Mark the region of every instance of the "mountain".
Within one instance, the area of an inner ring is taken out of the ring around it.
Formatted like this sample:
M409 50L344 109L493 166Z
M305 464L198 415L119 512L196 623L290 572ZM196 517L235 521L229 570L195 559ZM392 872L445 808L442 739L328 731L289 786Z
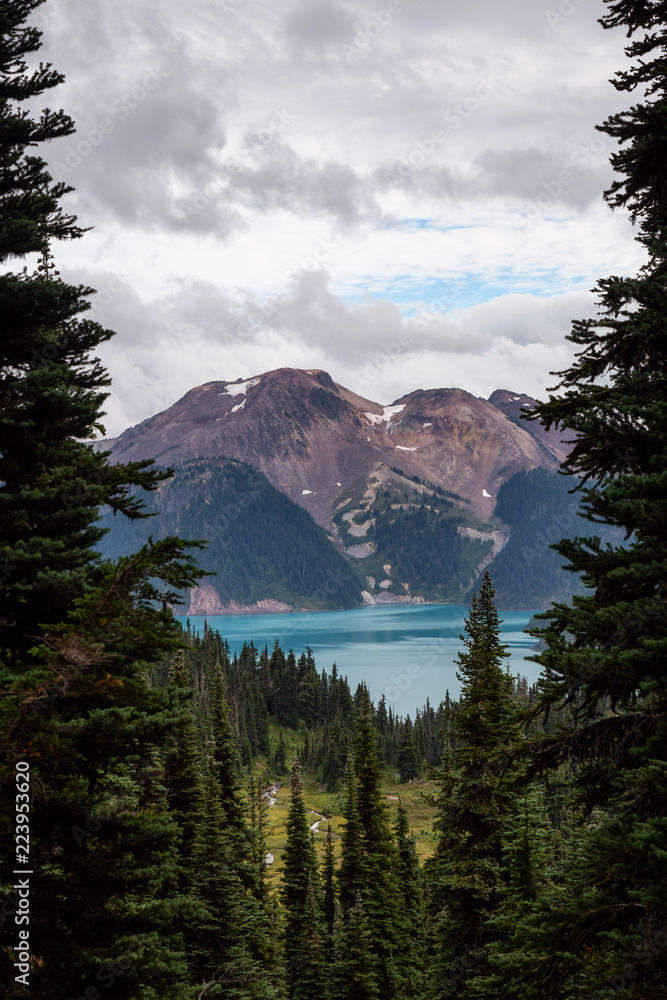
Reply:
M518 475L540 469L543 474L532 493L547 490L568 447L557 434L520 417L536 403L529 395L499 389L486 401L458 388L415 390L384 406L335 383L325 371L284 368L235 382L213 381L192 389L174 405L104 444L114 461L148 458L175 469L175 478L162 486L156 501L161 532L211 538L210 555L202 565L219 573L192 597L191 612L273 600L294 606L349 607L362 600L368 603L419 600L462 600L482 569L504 550L508 566L518 527L494 515L499 492ZM263 515L252 505L241 512L245 531L233 530L225 513L245 491L253 470L262 475L265 511L281 509L280 515ZM313 539L305 548L291 543L292 563L286 567L280 535ZM120 549L116 524L101 547L107 555ZM302 562L308 551L320 585L316 585ZM553 505L535 505L549 521ZM218 556L223 549L235 559L220 562ZM328 553L340 560L332 570ZM262 521L262 536L251 528ZM534 528L548 534L549 523Z
M133 552L152 535L157 538L169 535L210 540L209 548L199 557L201 567L217 575L204 582L189 597L188 613L209 615L227 611L279 612L299 608L306 609L351 607L361 602L359 574L354 566L344 557L310 515L273 487L261 472L241 462L229 459L216 462L193 460L182 464L174 477L160 485L157 494L143 494L147 509L157 517L132 521L117 518L108 510L103 516L103 526L110 528L101 545L103 554L111 559Z
M149 457L169 466L194 458L232 457L260 469L274 486L305 508L325 529L332 527L332 504L359 475L368 475L377 463L400 467L410 476L417 476L468 499L474 512L483 517L492 515L497 490L513 473L525 468L556 468L562 457L541 436L534 423L520 422L500 406L459 389L416 390L385 406L368 400L333 382L326 372L285 368L245 380L210 382L193 389L168 409L107 442L115 459L129 460ZM526 407L535 403L529 397L515 395Z

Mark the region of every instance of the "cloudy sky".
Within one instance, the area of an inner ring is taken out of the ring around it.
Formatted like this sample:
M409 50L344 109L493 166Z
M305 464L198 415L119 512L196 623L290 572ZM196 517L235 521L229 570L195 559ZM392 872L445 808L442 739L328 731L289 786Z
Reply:
M93 316L118 333L101 354L114 380L106 427L111 435L171 404L191 387L212 379L231 380L281 366L324 367L337 380L384 404L418 387L459 386L481 396L503 387L541 395L570 356L564 337L572 319L596 312L591 289L599 277L635 271L642 259L628 217L605 206L601 192L609 185L611 141L593 128L627 101L607 81L625 63L623 34L600 28L601 0L189 0L48 0L31 18L44 31L41 55L67 76L66 83L48 95L48 104L65 109L77 121L77 134L43 147L53 175L75 187L65 202L91 230L82 240L54 248L63 277L98 289Z

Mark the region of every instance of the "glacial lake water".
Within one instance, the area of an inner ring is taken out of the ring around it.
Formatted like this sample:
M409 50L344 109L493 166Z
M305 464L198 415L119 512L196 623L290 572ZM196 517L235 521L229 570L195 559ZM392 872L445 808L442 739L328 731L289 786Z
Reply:
M308 646L313 650L317 669L330 671L335 662L341 675L346 675L353 691L360 681L365 681L375 703L384 692L388 703L401 715L412 714L429 699L436 708L448 688L452 697L457 697L460 687L456 674L455 656L465 647L459 638L467 611L466 605L436 604L375 606L331 612L212 616L205 620L228 640L231 652L239 652L244 642L252 641L260 650L266 645L271 649L276 639L285 652L292 648L297 656ZM535 612L528 610L499 610L502 641L508 645L508 663L511 673L524 675L531 683L537 680L541 669L539 665L523 658L532 654L535 640L523 630ZM190 617L191 625L196 631L202 631L204 618Z

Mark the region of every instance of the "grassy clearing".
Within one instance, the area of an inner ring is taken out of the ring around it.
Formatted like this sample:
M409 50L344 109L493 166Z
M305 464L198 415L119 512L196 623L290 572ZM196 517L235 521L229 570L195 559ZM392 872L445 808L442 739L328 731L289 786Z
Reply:
M424 796L434 793L437 787L434 782L420 781L405 785L400 784L392 775L386 774L383 784L383 789L389 812L390 823L395 824L399 798L407 809L411 831L415 834L417 850L422 860L434 852L435 838L432 828L436 810L425 801ZM335 858L340 856L340 836L344 827L343 810L344 799L343 792L326 792L316 779L307 777L304 781L304 800L307 809L312 810L311 817L313 823L322 815L330 818L323 821L313 836L320 861L322 861L327 826L330 821L334 837ZM271 882L277 886L282 869L282 857L286 838L285 827L289 806L288 778L285 777L275 796L276 804L269 809L269 835L267 839L267 850L274 855L274 861L270 868Z

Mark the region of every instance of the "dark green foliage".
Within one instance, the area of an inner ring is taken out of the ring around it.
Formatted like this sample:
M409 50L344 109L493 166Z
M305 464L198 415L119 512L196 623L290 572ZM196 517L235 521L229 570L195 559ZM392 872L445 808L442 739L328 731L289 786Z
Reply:
M192 903L181 896L169 897L169 888L176 886L181 868L177 860L178 827L168 812L156 747L171 743L187 723L187 707L180 689L151 690L143 668L159 657L171 654L181 644L180 628L159 599L158 579L178 590L194 577L185 542L173 539L151 545L115 567L107 567L101 583L75 604L68 623L47 629L27 668L16 671L3 667L2 770L3 800L9 802L8 787L14 785L14 761L26 759L31 763L33 795L31 806L31 862L39 880L39 905L31 916L30 943L34 960L30 994L39 1000L79 993L82 984L93 983L104 967L129 955L135 956L117 986L117 997L133 997L147 984L170 998L187 972L179 924L191 914ZM6 996L16 995L10 957L3 952L0 974ZM8 815L3 809L3 834L9 844ZM2 878L5 887L14 881L5 865Z
M197 855L196 891L208 914L202 921L193 956L194 981L209 985L210 995L231 998L243 998L260 995L257 988L263 975L259 965L251 960L249 943L255 914L253 903L243 889L232 852L232 842L225 832L225 816L222 806L222 792L218 776L218 764L211 753L208 762Z
M144 516L131 494L135 485L154 491L162 476L149 468L150 462L108 466L106 453L94 451L89 442L99 431L106 386L111 382L92 352L113 334L95 323L77 318L88 309L92 288L68 286L59 279L48 248L51 241L73 239L83 234L73 217L64 214L58 203L70 188L51 180L44 161L31 148L45 141L73 133L73 121L61 111L44 110L37 120L22 106L65 79L48 65L29 71L25 62L40 48L40 32L23 24L39 0L6 0L0 18L0 264L30 253L41 254L41 263L35 273L7 271L0 276L0 314L4 318L0 352L0 549L2 604L0 615L0 649L27 650L41 623L52 624L64 619L74 599L84 592L92 574L92 549L103 533L96 523L98 507L104 504L131 517Z
M405 783L413 780L418 776L420 769L420 759L415 744L412 723L408 715L403 725L399 748L397 758L397 763L400 774L401 782Z
M278 745L277 745L274 757L274 765L275 771L279 774L284 774L288 771L286 763L286 748L282 728L280 731Z
M239 777L239 763L237 746L230 720L230 712L225 687L224 677L221 664L217 661L215 670L210 712L212 743L212 751L215 760L226 827L235 830L239 835L245 832L244 812Z
M286 839L282 882L280 894L285 911L284 941L290 996L298 996L297 987L301 988L306 981L310 982L310 971L321 946L318 935L312 925L312 904L309 910L309 893L313 896L314 886L318 884L315 853L311 838L303 797L303 788L300 763L295 756L292 765L290 784L291 803L286 824ZM318 901L316 907L317 917L316 924L318 928L321 921Z
M325 855L322 874L323 905L322 910L326 935L327 946L331 946L336 903L336 895L335 870L333 838L330 822L327 827L327 832L325 844Z
M399 579L414 579L419 586L445 593L451 590L453 580L459 580L461 540L455 519L444 519L422 505L416 510L396 511L391 519L385 516L368 532L384 560L391 563Z
M331 544L324 530L317 525L309 514L272 486L261 472L239 461L225 458L218 463L194 461L178 467L173 478L161 486L159 496L148 499L150 509L159 513L151 530L157 533L208 539L211 543L201 562L203 568L218 575L211 579L224 604L233 600L250 605L260 599L271 598L304 607L328 608L353 607L359 603L361 586L354 569ZM141 524L131 525L108 516L103 522L110 532L99 544L103 555L114 557L134 548L142 541L147 529Z
M350 909L358 893L366 884L368 879L368 869L367 856L362 842L363 830L359 813L358 786L353 759L350 754L345 773L345 798L344 813L345 825L341 838L341 858L338 873L338 884L340 903L344 910Z
M431 977L434 996L458 996L470 987L466 978L456 973L463 958L475 953L475 974L484 970L480 952L491 937L486 918L499 907L503 886L501 873L503 823L513 807L513 796L500 779L504 758L520 741L513 698L512 678L501 667L506 648L499 641L499 624L490 577L486 570L478 599L475 594L466 624L467 635L462 637L468 650L459 655L461 698L452 720L453 749L446 742L437 827L439 838L435 855L426 865L429 887L429 906L433 923L434 943Z
M358 893L346 921L341 910L338 906L334 923L333 958L329 973L329 983L328 1000L378 1000L383 995L378 988L377 981L379 971L377 959L373 952L373 937L364 909L361 897Z
M321 993L325 979L325 954L323 929L321 923L321 913L312 879L309 879L304 916L304 927L301 940L300 961L292 995L295 1000L311 1000Z
M612 207L625 206L639 223L637 239L647 251L647 262L636 277L611 277L598 281L599 318L575 322L569 339L578 349L572 366L559 374L558 394L537 408L536 415L547 426L556 425L578 435L564 469L584 481L582 515L594 524L619 528L625 539L611 546L594 539L565 539L556 548L592 591L574 599L572 608L559 604L546 614L542 637L545 647L537 658L544 668L543 708L564 702L570 706L572 720L566 730L533 743L533 769L551 769L571 760L586 824L592 810L600 810L601 820L587 831L571 894L551 917L551 932L562 953L543 974L547 995L561 997L575 982L578 990L605 994L604 980L618 973L627 984L623 996L659 997L667 992L667 954L664 949L640 970L634 949L667 920L667 876L664 855L667 807L667 746L665 664L667 656L667 505L665 489L667 458L667 359L665 331L667 272L666 95L667 3L609 2L604 27L624 26L632 39L626 52L635 61L613 79L618 90L643 94L636 105L611 117L599 128L622 144L611 160L618 176L605 196ZM635 977L622 971L634 965Z
M572 889L567 883L568 873L578 864L577 853L570 841L566 854L556 848L557 839L549 824L544 807L542 793L536 788L531 788L517 799L515 812L507 818L502 835L502 881L498 914L487 922L493 938L485 948L484 963L487 972L476 975L469 981L469 995L480 998L495 997L499 992L520 995L528 1000L538 1000L542 993L534 984L535 974L546 952L555 951L557 946L550 927L550 916ZM526 940L535 939L536 933L540 935L541 955L533 953L525 945Z
M364 920L368 920L373 942L373 950L378 959L378 986L382 995L392 994L402 996L407 983L402 974L401 961L403 956L401 947L402 931L400 915L400 888L395 873L395 860L396 852L388 819L388 810L381 791L382 773L373 718L371 701L365 686L360 686L355 749L355 767L358 784L358 811L361 828L361 860L364 867L362 884L358 887L365 909Z
M391 852L391 835L388 822L388 810L382 795L381 787L382 773L377 746L377 736L373 722L373 710L367 688L362 684L355 748L355 764L359 793L359 813L363 830L364 846L369 855L386 855Z
M166 751L165 776L168 809L182 833L179 846L180 862L179 885L182 890L191 883L195 867L195 849L202 799L199 742L191 705L187 705L187 718L176 740L176 745ZM185 666L184 651L179 651L175 656L171 682L178 692L189 689L189 680Z
M421 996L424 983L425 951L426 938L425 931L425 913L423 884L414 836L410 833L406 811L403 805L399 803L396 824L394 830L397 846L395 872L401 892L400 906L399 906L401 930L398 964L408 982L411 982L411 991L407 995L416 998Z

